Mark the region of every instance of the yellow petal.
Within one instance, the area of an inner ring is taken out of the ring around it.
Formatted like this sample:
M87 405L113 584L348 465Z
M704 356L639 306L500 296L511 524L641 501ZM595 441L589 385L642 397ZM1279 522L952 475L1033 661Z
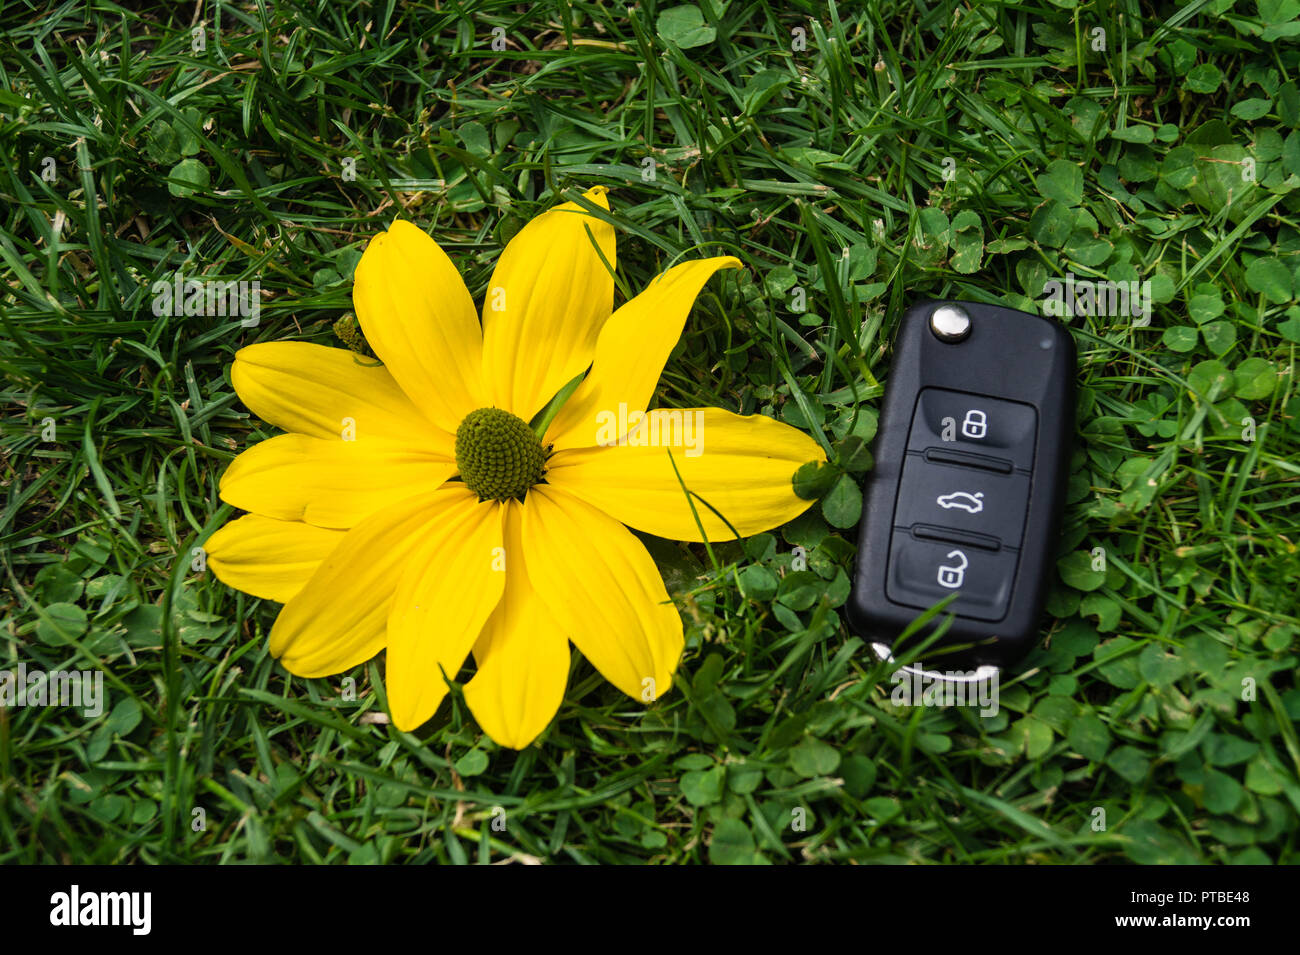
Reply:
M647 551L626 528L608 516L557 487L539 484L530 490L525 501L521 538L529 581L563 631L605 678L634 699L649 702L667 693L684 644L682 622Z
M564 697L570 661L569 640L528 582L520 537L523 506L512 500L505 504L505 550L507 557L504 594L474 647L479 669L464 689L465 699L480 726L497 744L521 750L533 742L553 719Z
M615 234L611 225L583 211L576 203L565 203L533 219L508 243L499 260L485 296L483 314L485 374L492 387L494 404L528 421L570 380L589 367L601 327L611 316L614 284L611 270L615 267ZM594 187L583 196L603 209L609 209L604 187Z
M455 465L432 453L378 439L349 441L320 439L288 433L266 440L239 454L222 475L219 486L221 499L235 507L282 521L301 521L327 528L348 528L397 500L432 491L456 472Z
M413 731L433 715L447 692L446 680L455 678L503 594L505 580L502 517L504 508L496 501L479 502L476 495L461 485L447 485L458 490L459 498L446 508L438 524L421 532L421 541L403 570L389 614L386 683L390 711L395 726L402 731Z
M619 414L621 409L643 412L648 406L668 356L679 339L691 307L706 281L719 269L743 267L735 257L717 257L678 264L657 277L645 290L619 308L604 326L597 343L591 371L550 425L546 440L557 448L595 446L604 413Z
M385 646L388 615L399 579L423 543L465 498L464 488L447 486L430 493L399 501L362 521L346 533L300 592L284 607L271 630L269 650L291 672L303 677L318 677L344 671L372 657Z
M302 342L274 342L249 345L236 353L231 375L235 389L244 404L259 418L284 430L324 439L338 439L347 432L423 445L452 458L455 444L452 434L432 426L419 412L384 366L350 351Z
M794 495L791 477L804 462L826 460L821 447L804 432L764 416L740 416L717 408L654 410L619 445L558 451L548 460L547 480L625 524L660 537L697 542L703 539L681 483L697 496L694 507L710 540L732 539L734 535L708 505L718 510L743 538L780 525L801 514L812 503Z
M346 532L321 528L299 522L281 521L250 514L227 523L211 535L203 545L208 565L222 583L258 597L286 603L300 591L324 560L344 538Z
M372 239L356 268L353 297L358 319L369 344L411 401L434 424L453 435L465 414L488 404L482 380L482 334L472 299L451 261L430 236L409 222L397 219L390 228Z

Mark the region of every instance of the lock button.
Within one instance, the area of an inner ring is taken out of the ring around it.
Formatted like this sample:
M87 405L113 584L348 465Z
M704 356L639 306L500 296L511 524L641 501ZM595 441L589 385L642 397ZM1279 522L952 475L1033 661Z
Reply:
M885 595L893 602L918 609L926 609L954 593L958 595L947 609L952 612L979 620L998 621L1004 616L1011 597L1019 552L1004 547L995 551L947 541L915 538L907 531L896 530L892 535Z
M985 439L987 432L987 413L980 409L969 409L963 419L961 430L961 436L972 439Z
M1032 405L939 388L925 388L919 393L908 440L908 451L925 451L929 449L944 449L973 453L1010 461L1014 468L1027 470L1033 468L1038 414Z

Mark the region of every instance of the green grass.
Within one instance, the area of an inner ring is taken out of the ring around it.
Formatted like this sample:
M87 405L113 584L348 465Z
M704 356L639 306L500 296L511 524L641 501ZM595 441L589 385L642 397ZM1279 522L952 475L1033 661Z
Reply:
M1297 582L1300 578L1300 398L1294 377L1300 334L1300 52L1296 2L908 4L704 3L699 24L658 4L363 4L347 1L223 5L195 53L186 5L0 3L0 218L4 632L0 667L105 669L111 708L94 721L62 708L0 710L0 862L242 861L869 862L1296 862L1300 785ZM852 465L873 430L898 315L923 296L999 302L1036 311L1048 277L1150 280L1156 304L1151 322L1077 316L1081 393L1069 501L1042 648L1002 690L1000 713L891 705L889 674L843 624L859 504L849 477L799 521L743 543L650 543L686 619L688 646L675 689L649 709L620 695L576 655L564 707L537 745L517 755L484 738L457 692L418 735L367 720L381 711L382 658L355 670L357 699L341 698L342 679L292 679L265 650L276 609L191 570L191 550L233 513L217 497L217 478L235 453L274 433L245 410L228 383L231 355L246 343L286 339L338 344L332 323L351 312L351 272L366 241L400 210L440 240L480 301L500 247L530 216L597 183L612 186L620 288L635 291L677 257L735 253L748 269L712 280L662 378L659 403L762 412L806 428ZM174 272L262 282L261 323L152 315L148 286Z

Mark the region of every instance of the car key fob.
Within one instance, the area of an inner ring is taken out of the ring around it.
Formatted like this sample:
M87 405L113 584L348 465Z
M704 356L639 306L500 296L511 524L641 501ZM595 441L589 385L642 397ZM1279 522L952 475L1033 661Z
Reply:
M1057 547L1074 416L1076 359L1073 338L1063 326L1034 315L994 305L933 300L910 308L902 319L873 448L875 465L866 482L858 558L848 612L851 625L883 654L916 617L945 598L953 597L943 612L911 639L924 638L951 613L951 626L927 652L926 668L955 669L1013 665L1034 646Z

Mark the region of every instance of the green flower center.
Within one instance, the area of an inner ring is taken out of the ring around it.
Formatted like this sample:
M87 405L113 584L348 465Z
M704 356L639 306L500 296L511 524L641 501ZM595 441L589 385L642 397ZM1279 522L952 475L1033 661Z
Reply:
M520 497L541 479L546 455L540 440L522 419L501 409L488 407L476 410L465 417L456 431L455 456L464 485L478 494L480 500L506 500Z

